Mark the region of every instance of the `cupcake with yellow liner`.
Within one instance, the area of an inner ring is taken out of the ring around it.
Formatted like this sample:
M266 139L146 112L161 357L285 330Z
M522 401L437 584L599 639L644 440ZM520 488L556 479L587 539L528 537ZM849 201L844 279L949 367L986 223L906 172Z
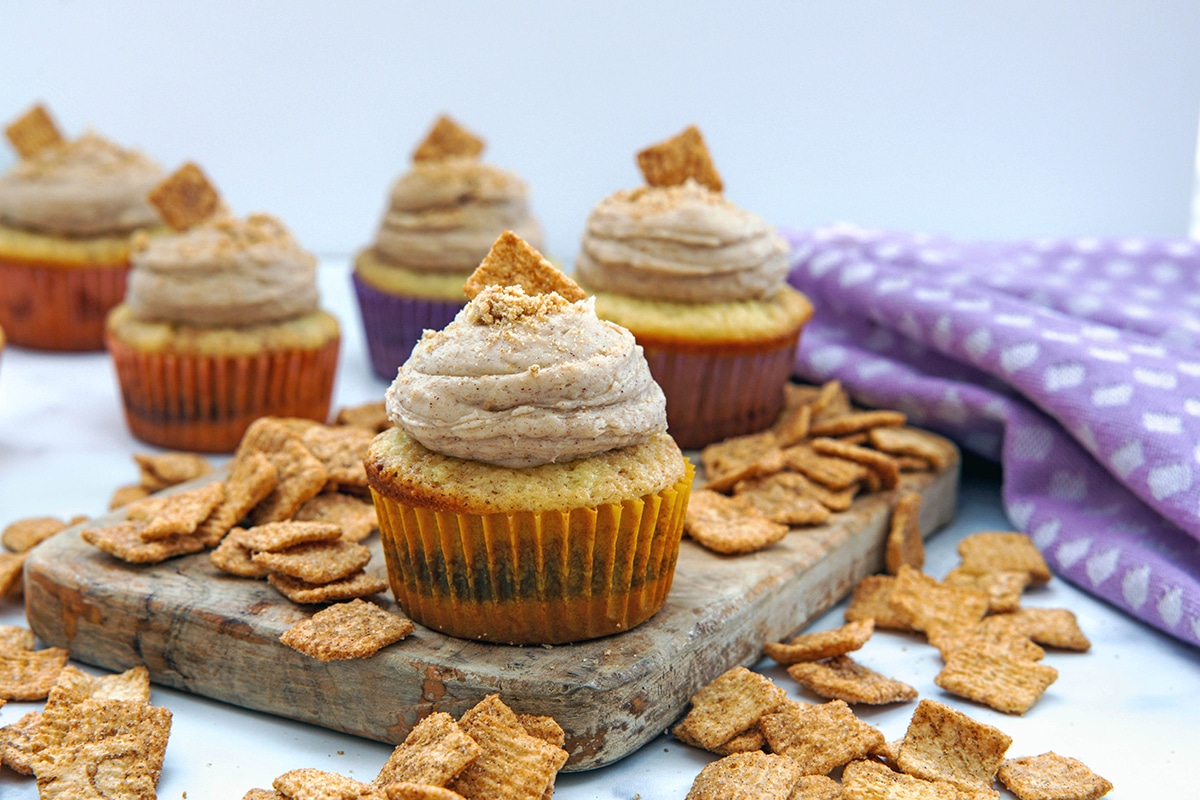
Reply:
M131 233L141 230L162 230L162 220L146 199L147 192L165 176L160 166L142 154L121 147L90 131L71 141L65 140L44 106L38 105L7 127L5 132L21 160L0 178L0 321L14 344L37 349L68 351L102 350L105 315L125 294Z
M765 429L775 421L783 407L784 387L790 376L801 330L813 312L808 299L785 283L788 266L786 242L767 221L730 203L722 194L723 186L697 128L692 128L637 155L647 186L618 192L602 200L590 214L575 267L576 278L587 291L595 293L597 314L629 329L644 348L652 373L666 395L669 430L682 448L698 448L712 442Z
M595 316L592 299L513 233L503 233L465 288L470 302L443 331L425 333L386 394L386 405L395 427L376 436L364 461L378 515L392 591L407 614L427 627L458 637L514 644L550 644L589 639L631 629L661 609L672 582L694 469L666 431L665 401L632 334Z
M398 178L391 189L389 206L382 218L374 244L356 256L352 278L360 308L372 368L379 376L391 381L425 329L438 330L450 322L465 303L461 288L501 232L511 229L536 248L541 248L541 228L530 211L527 185L516 175L479 161L485 142L442 115L412 155L412 168Z
M338 320L320 308L316 282L317 259L299 245L280 221L264 213L236 219L225 211L216 192L196 165L187 164L152 192L152 199L176 234L135 238L127 295L107 318L106 343L113 358L129 429L140 440L171 449L231 453L252 421L263 416L302 417L325 422L328 416L340 341Z

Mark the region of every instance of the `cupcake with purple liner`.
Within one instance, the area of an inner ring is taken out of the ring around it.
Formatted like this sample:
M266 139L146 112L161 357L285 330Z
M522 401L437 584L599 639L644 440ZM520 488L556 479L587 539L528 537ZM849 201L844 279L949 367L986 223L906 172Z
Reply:
M442 115L412 155L412 168L396 180L374 244L356 256L352 278L361 312L372 368L381 378L392 380L425 329L443 329L466 303L462 285L486 255L499 234L510 229L536 248L541 248L541 228L529 209L527 184L516 175L479 161L485 142Z

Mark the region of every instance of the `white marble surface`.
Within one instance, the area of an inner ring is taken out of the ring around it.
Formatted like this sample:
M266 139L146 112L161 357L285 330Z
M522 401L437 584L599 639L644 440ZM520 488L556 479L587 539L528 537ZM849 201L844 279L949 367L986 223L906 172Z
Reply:
M1200 739L1200 652L1164 636L1059 580L1027 595L1026 604L1073 609L1094 646L1087 654L1050 652L1045 661L1059 670L1059 679L1024 717L1007 716L947 695L932 683L941 663L937 653L918 638L879 632L857 656L868 666L912 684L923 696L946 702L1012 735L1011 755L1031 755L1050 750L1079 758L1116 784L1111 798L1184 797L1195 795L1190 769ZM131 454L148 450L125 430L112 371L105 355L46 355L9 347L0 358L0 526L27 515L101 513L114 486L137 480ZM268 787L275 776L293 768L316 767L370 781L390 752L384 745L155 686L152 701L173 711L173 726L158 791L159 798L239 798L251 787ZM556 796L562 800L632 799L681 800L710 756L663 736L617 764L587 773L561 775ZM320 274L325 304L343 320L344 338L334 405L352 404L378 398L386 386L369 371L343 261L327 261ZM965 474L959 514L953 525L929 540L927 571L939 578L956 563L955 542L972 531L1009 527L999 505L999 481L987 469ZM903 736L913 705L858 711L890 739ZM37 797L33 780L0 768L0 798L26 800ZM798 698L814 700L766 660L757 666ZM0 709L0 724L9 724L40 703L11 703ZM24 624L23 608L0 602L0 624ZM841 621L841 605L815 622L814 629L836 627Z

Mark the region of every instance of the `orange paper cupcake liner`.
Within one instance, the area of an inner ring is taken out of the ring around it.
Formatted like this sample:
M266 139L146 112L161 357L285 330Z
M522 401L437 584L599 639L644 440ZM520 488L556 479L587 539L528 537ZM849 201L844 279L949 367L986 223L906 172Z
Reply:
M391 588L398 603L411 618L429 628L457 637L512 644L556 644L594 638L628 630L648 619L662 607L672 584L694 470L689 461L684 477L671 488L620 503L558 511L479 515L438 512L405 504L373 490Z
M141 351L110 335L107 342L120 384L126 420L132 434L142 441L167 448L205 452L233 452L249 424L263 416L301 417L325 422L329 413L340 340L336 337L317 349L266 350L255 355L233 356Z
M104 349L105 322L108 312L124 298L128 269L128 264L113 266L58 267L0 259L0 325L5 329L12 344L36 349L62 351L95 351Z

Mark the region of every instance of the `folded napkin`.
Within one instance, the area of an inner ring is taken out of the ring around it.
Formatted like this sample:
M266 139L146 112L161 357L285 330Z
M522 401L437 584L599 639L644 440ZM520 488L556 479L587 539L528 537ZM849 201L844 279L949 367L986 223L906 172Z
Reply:
M911 423L944 433L966 449L1002 463L1002 500L1012 524L1030 535L1057 574L1148 623L1195 646L1200 640L1200 244L1185 240L1097 239L978 242L840 226L808 231L784 231L793 249L790 283L808 295L818 310L803 335L795 373L810 382L837 378L860 403L905 411Z

